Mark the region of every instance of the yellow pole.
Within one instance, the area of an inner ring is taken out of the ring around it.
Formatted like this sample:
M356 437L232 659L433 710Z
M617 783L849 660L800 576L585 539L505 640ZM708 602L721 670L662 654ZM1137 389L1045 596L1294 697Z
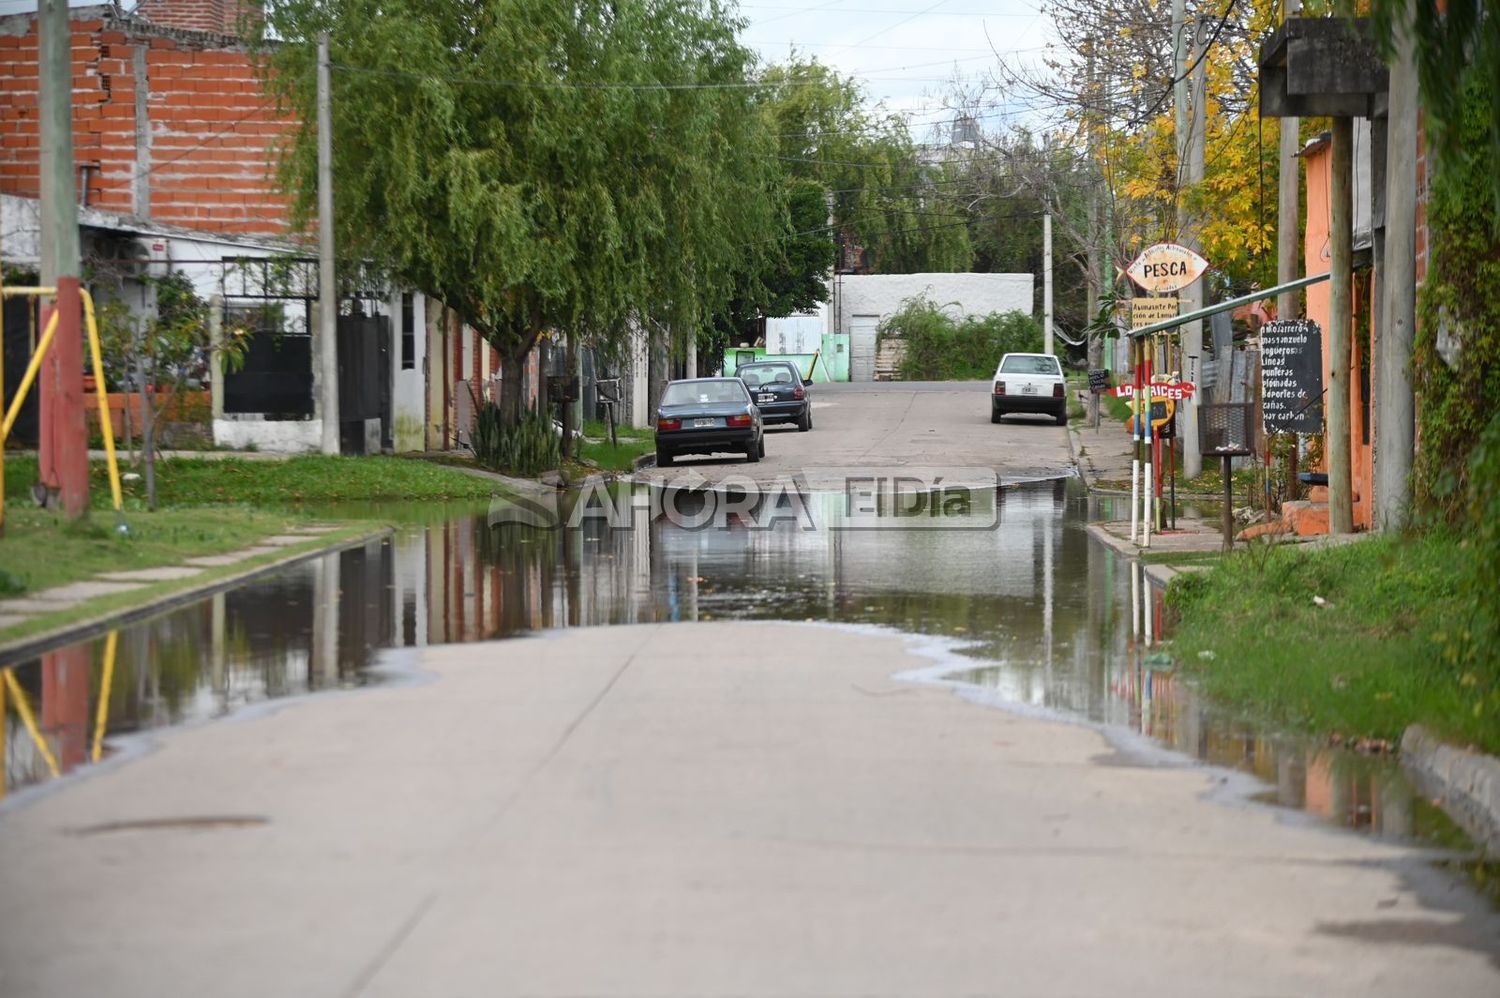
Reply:
M58 326L59 310L53 309L41 340L31 359L2 425L0 425L0 447L2 447L18 415L22 404L32 384L37 376L43 359Z
M54 296L57 288L51 287L11 286L3 289L3 297L27 296L40 297Z
M56 759L39 730L24 691L15 679L12 668L4 668L4 681L16 702L16 706L24 724L53 776L60 776L60 769Z
M3 303L6 290L3 283L3 266L0 266L0 412L5 412L4 395L4 356L5 352L4 313ZM0 438L0 537L4 537L5 519L5 480L4 441ZM3 745L4 730L3 715L3 700L0 700L0 799L4 794Z
M4 798L8 790L7 780L8 776L7 756L8 742L8 727L5 709L5 684L0 681L0 801Z
M121 512L123 507L121 482L118 469L102 361L101 348L92 296L86 288L81 288L80 293L84 306L87 330L92 358L92 366L111 487L113 504L116 511Z
M102 754L102 741L107 726L108 710L119 634L117 630L111 630L107 636L104 652L103 670L100 687L91 757L93 762L98 762Z

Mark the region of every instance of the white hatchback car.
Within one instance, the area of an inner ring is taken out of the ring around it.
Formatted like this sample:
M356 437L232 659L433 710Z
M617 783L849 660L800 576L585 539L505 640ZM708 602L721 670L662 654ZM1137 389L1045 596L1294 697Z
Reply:
M1051 415L1059 425L1067 425L1066 383L1058 360L1054 355L1029 353L1007 353L1002 357L994 376L991 415L991 422L998 423L1004 415L1012 413L1035 413Z

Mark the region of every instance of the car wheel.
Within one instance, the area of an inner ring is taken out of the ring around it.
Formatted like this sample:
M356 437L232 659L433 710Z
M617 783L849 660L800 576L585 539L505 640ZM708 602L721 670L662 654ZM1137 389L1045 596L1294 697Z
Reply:
M658 448L656 452L656 463L658 467L665 467L672 466L674 459L674 454L670 451Z
M1055 415L1056 422L1060 426L1066 426L1068 422L1068 417L1066 411L1064 411Z
M810 407L805 407L797 422L798 432L807 432L812 428Z
M745 448L746 459L748 463L755 463L759 461L762 455L763 449L763 443L757 440L747 444Z
M765 457L765 447L764 438L763 434L758 439L757 447L758 457Z
M991 418L991 422L996 424L1000 423L1003 415L1003 413L999 408L992 407Z

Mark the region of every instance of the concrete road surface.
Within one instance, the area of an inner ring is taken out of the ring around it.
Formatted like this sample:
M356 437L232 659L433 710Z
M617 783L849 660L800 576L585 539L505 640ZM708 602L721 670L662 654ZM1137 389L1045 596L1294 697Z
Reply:
M1500 919L1414 850L1292 821L1273 809L1206 800L1219 778L1198 766L1139 766L1088 729L1010 715L892 675L928 664L899 637L805 625L715 622L602 628L410 653L423 683L317 696L261 715L162 733L154 751L68 782L1 816L0 994L8 996L185 996L818 995L1474 995L1500 995Z
M888 468L948 466L990 469L1004 481L1053 478L1073 473L1066 429L1045 416L1014 415L995 425L990 422L989 382L940 383L877 382L814 386L814 429L803 434L790 424L773 425L765 433L766 457L752 466L740 455L683 456L670 469L654 469L635 476L643 481L660 481L690 469L711 481L744 474L762 482L789 473L805 474L814 487L837 485L819 481L821 469L844 467Z

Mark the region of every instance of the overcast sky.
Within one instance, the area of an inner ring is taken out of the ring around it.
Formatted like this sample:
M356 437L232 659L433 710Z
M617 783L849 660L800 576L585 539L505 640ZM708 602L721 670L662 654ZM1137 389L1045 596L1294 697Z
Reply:
M1040 11L1040 0L748 0L741 0L740 11L749 24L742 37L768 61L782 61L794 49L864 81L869 95L892 109L909 114L915 137L923 138L928 123L948 123L953 115L943 112L945 96L956 73L975 78L995 65L997 50L1011 63L1036 61L1052 35L1050 19ZM994 129L1029 113L1024 95L991 96L991 104L983 108L985 129ZM0 14L36 9L35 0L0 0ZM72 7L99 0L70 0Z
M740 11L749 24L742 38L770 61L784 60L793 48L865 81L869 95L895 110L910 113L914 133L920 138L924 123L949 121L943 99L955 74L974 78L995 67L997 52L1011 64L1037 61L1052 36L1050 18L1042 13L1040 0L752 0L741 0ZM1025 112L1023 95L1006 100L992 94L983 125L989 130Z

